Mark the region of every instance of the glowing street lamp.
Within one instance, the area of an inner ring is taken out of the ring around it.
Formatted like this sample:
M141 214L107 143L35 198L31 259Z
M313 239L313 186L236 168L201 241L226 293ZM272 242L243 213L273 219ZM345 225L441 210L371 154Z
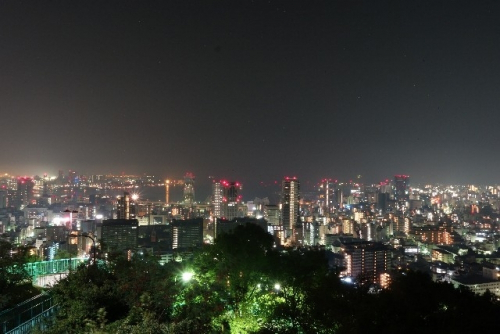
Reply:
M194 274L195 273L189 272L185 272L183 273L182 274L182 281L186 283L190 281L193 278Z
M277 282L274 286L274 288L276 291L280 291L281 287L282 286L278 283Z

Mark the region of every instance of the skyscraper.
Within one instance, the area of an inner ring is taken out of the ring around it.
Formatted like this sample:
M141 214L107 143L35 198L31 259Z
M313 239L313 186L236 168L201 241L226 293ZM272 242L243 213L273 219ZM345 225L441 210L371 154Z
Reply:
M299 223L300 219L300 182L295 178L284 177L286 178L282 182L282 223L284 228L291 230Z
M115 219L111 220L107 220L103 221L101 229L101 243L103 251L107 252L112 251L122 251L133 250L137 247L138 231L138 221L135 219L123 220L125 219Z
M197 219L181 220L175 220L171 223L172 231L172 249L186 249L200 247L203 243L203 218L195 218Z
M409 176L405 175L395 175L394 178L394 190L395 200L398 201L405 201L409 199L409 185L410 181Z
M357 242L343 243L341 247L344 255L344 271L342 272L344 275L374 282L379 282L381 275L389 269L390 263L390 257L391 253L387 246L380 243L376 243L364 241L355 241ZM360 278L362 274L364 277Z
M32 178L28 177L19 177L17 180L17 187L16 196L15 207L19 208L24 207L28 205L33 201L34 195L33 189L34 185Z
M230 220L238 217L238 205L241 199L241 195L239 195L239 191L242 189L242 185L238 182L234 182L220 181L223 187L222 210L222 216L227 219Z
M183 196L184 204L187 205L192 205L194 201L194 197L195 193L194 190L195 176L191 173L186 173L184 177L184 183Z
M214 217L219 218L224 218L230 220L239 216L239 205L241 201L241 196L239 192L242 188L242 184L238 182L230 182L223 180L222 181L213 183L213 196L212 201L214 212Z
M319 197L323 215L328 216L333 209L335 201L336 203L335 192L335 185L331 179L323 179L320 184L319 189L320 192Z
M117 219L126 219L124 220L134 219L136 215L135 208L135 204L132 199L129 193L124 191L124 195L118 198L117 205Z
M213 213L214 217L218 218L222 217L222 206L223 194L222 183L220 182L214 182L212 186L213 194L212 200L213 208Z

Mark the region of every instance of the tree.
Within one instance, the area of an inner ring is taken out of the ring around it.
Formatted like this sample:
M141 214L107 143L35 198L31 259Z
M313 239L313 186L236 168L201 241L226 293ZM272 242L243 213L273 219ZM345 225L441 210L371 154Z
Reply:
M37 289L32 286L31 278L25 268L26 259L28 250L24 248L16 248L8 242L0 239L0 292L0 310L10 308L23 301L39 293Z
M113 322L126 316L129 310L121 295L117 293L116 286L116 278L107 265L87 265L83 264L52 288L51 292L56 302L59 306L59 310L56 317L49 330L43 331L49 333L80 333L85 331L89 323ZM101 314L96 311L102 309ZM105 319L101 317L105 313Z

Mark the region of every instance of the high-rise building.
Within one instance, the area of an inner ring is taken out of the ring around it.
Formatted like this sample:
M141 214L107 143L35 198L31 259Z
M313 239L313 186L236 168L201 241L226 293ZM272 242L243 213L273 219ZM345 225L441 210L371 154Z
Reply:
M138 233L138 223L137 219L131 219L127 220L123 219L113 219L109 220L104 220L101 229L101 242L102 250L106 252L113 251L126 251L135 249L137 247Z
M134 203L132 198L128 192L124 192L124 195L118 198L117 203L117 219L123 219L127 220L130 219L134 219L136 216L135 203Z
M323 179L319 186L319 198L322 211L322 215L328 216L332 211L336 201L335 194L335 185L331 179Z
M239 217L239 205L241 201L241 196L239 192L242 188L241 183L237 182L229 182L224 180L219 182L215 182L213 185L213 195L214 217L219 218L224 218L230 220Z
M195 193L194 188L195 180L195 176L191 173L186 173L184 177L184 178L183 200L185 205L191 205L194 203Z
M172 229L172 249L187 249L200 247L203 243L203 218L197 218L196 219L182 220L174 220L171 225Z
M223 192L222 183L220 182L214 182L212 185L213 196L212 197L213 210L213 214L215 218L219 218L222 217L222 208Z
M33 201L34 197L34 183L32 178L26 177L19 177L17 180L17 187L15 205L18 208L24 207L28 205Z
M359 278L375 282L379 282L381 275L389 270L391 255L389 248L381 243L377 243L364 241L357 241L355 242L351 242L343 243L341 247L344 255L344 265L345 269L342 274L347 276Z
M295 178L286 177L282 182L282 224L286 230L287 229L292 230L295 226L299 224L300 220L300 182Z
M394 178L394 192L395 200L398 201L405 201L409 199L409 185L410 181L409 176L405 175L395 175Z

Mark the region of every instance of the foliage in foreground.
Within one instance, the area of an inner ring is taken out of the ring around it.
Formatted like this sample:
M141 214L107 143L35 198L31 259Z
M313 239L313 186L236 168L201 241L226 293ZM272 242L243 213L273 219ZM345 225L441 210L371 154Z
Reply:
M341 284L336 274L329 271L324 252L315 250L291 250L282 252L274 251L272 238L257 226L248 225L238 228L232 235L224 235L217 239L216 244L200 251L189 264L170 263L162 267L153 257L134 258L130 261L119 259L105 266L82 266L51 290L61 308L58 316L44 333L362 333L435 332L444 330L462 332L466 329L498 329L495 315L500 314L500 305L489 295L478 297L466 290L456 290L450 285L432 282L425 274L409 272L394 279L391 289L374 295L363 287L354 288ZM192 280L185 282L181 278L184 271L195 273Z
M14 249L11 243L0 239L0 311L10 308L21 302L40 293L38 290L32 286L31 278L28 273L24 268L25 260L27 256L28 250L24 248L17 248L15 253L10 252Z

